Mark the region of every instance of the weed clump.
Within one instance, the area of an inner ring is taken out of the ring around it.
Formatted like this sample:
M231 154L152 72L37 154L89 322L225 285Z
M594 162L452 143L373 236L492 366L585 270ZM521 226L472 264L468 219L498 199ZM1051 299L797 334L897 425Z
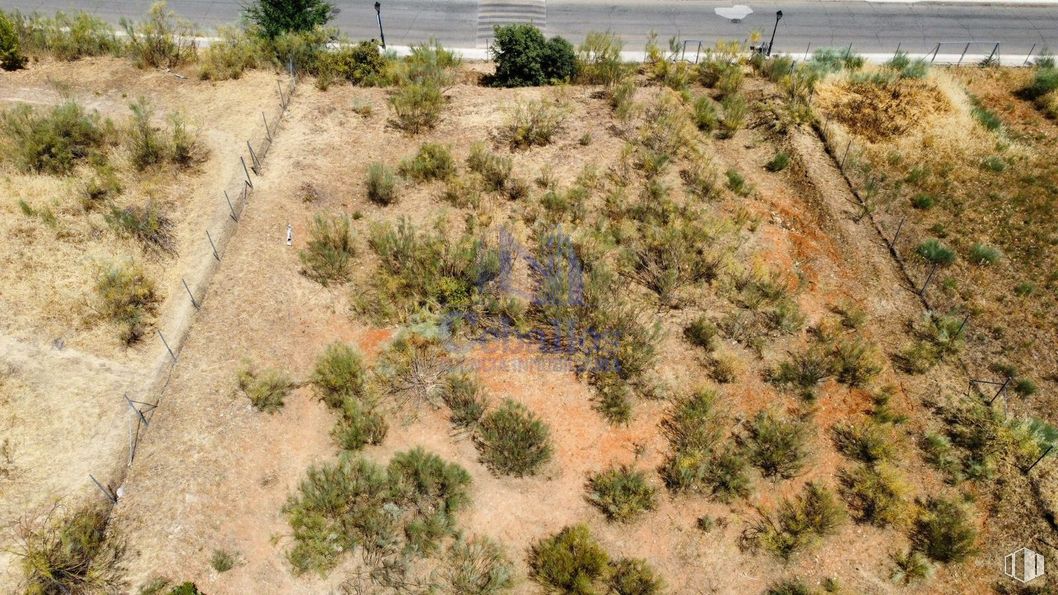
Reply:
M138 24L123 18L120 23L125 32L127 41L127 52L137 66L143 68L174 68L193 61L196 57L196 32L192 24L186 20L177 18L174 12L169 10L164 0L152 4L143 22Z
M389 98L389 102L396 116L394 123L396 127L407 132L414 134L434 127L439 120L445 100L441 87L434 81L408 82L399 86Z
M568 593L593 593L598 589L598 585L604 583L610 577L609 554L596 542L586 525L573 525L563 529L557 534L539 541L531 547L529 557L530 577L546 588Z
M344 216L327 217L316 213L309 231L309 240L305 248L299 252L304 274L324 286L346 281L350 273L350 261L356 255L348 217Z
M212 40L207 49L201 54L198 74L200 79L216 81L239 79L245 71L265 66L269 62L268 49L259 38L232 27L220 27L217 32L218 39Z
M247 361L237 372L237 386L249 399L251 403L257 410L269 413L274 413L283 407L285 398L296 385L283 371L270 368L258 371Z
M494 473L502 475L513 475L518 477L535 474L543 464L551 459L553 449L550 436L550 431L546 424L524 406L507 398L497 409L486 414L480 423L475 439L482 461Z
M125 345L130 345L138 341L146 331L148 317L155 312L159 298L156 291L154 282L148 278L140 265L130 261L126 263L113 264L103 267L97 275L95 289L99 304L98 309L101 316L119 325L120 329L120 338Z
M912 540L915 547L932 560L943 563L962 562L977 550L975 545L977 533L966 508L955 502L940 498L931 498L926 503L916 520Z
M173 254L176 250L172 233L173 223L154 202L149 202L142 206L133 205L123 208L112 206L110 210L104 217L108 225L118 234L124 237L130 237L138 241L148 249Z
M20 545L18 552L25 577L24 587L26 593L62 593L119 592L126 586L122 577L124 570L121 561L125 547L118 536L107 536L108 511L96 506L87 506L64 513L56 508L39 522L23 524L19 531Z
M15 29L15 25L6 14L0 12L0 69L7 71L12 71L20 69L24 66L27 60L21 49L18 36Z
M455 164L447 147L438 143L423 143L414 158L408 159L401 162L399 170L400 174L418 181L447 180L456 174Z
M66 101L41 113L24 104L9 109L0 115L0 129L3 133L10 152L6 151L23 171L61 175L70 173L77 164L101 153L112 132L109 121L103 121L97 112L90 113L74 101Z
M460 595L497 595L510 589L514 585L515 569L499 544L485 537L459 538L448 549L444 578L451 592Z
M537 100L515 104L501 133L513 148L529 148L535 146L545 146L551 143L552 139L562 128L568 111L562 106L554 103Z
M674 492L691 491L708 491L722 502L749 494L749 482L746 472L747 463L744 457L733 449L719 449L719 444L725 433L726 418L715 410L715 394L704 391L699 391L679 400L670 414L662 422L662 430L669 441L671 453L659 470L668 488Z
M369 166L366 184L367 196L370 201L382 206L389 206L397 201L396 186L396 179L392 171L382 163L373 163Z
M615 33L608 32L589 32L586 36L585 40L578 49L577 66L577 74L579 82L586 84L599 84L611 87L624 77L628 69L622 61L620 53L624 44Z
M778 172L784 170L789 165L790 157L786 152L778 151L773 157L765 166L766 169L771 172Z
M656 489L649 484L645 473L634 470L627 466L619 466L590 476L588 480L588 501L604 513L608 520L623 522L632 520L647 511L655 510L657 503Z
M336 566L342 554L360 546L370 555L401 554L411 556L430 553L437 549L440 540L455 530L454 516L468 504L470 479L465 470L417 447L416 449L396 454L385 469L362 458L344 457L334 463L311 467L296 493L290 497L284 509L293 531L294 545L287 554L297 574L314 571L324 574Z
M473 428L479 423L485 412L487 405L483 389L476 379L467 373L451 373L446 376L441 391L441 397L450 410L450 420L453 425L459 428Z
M611 574L608 585L613 595L658 595L664 592L665 584L661 577L656 572L645 560L633 558L622 558L610 564Z
M467 159L467 167L472 171L480 175L488 189L494 191L501 191L506 188L511 177L512 163L510 158L501 156L489 151L483 143L475 143L471 148L471 152Z
M784 499L779 505L773 517L761 512L759 520L747 532L746 537L750 545L762 548L784 560L788 560L799 552L809 547L822 538L832 534L844 520L845 512L830 490L818 484L809 482L805 487L804 491L793 499Z
M902 526L907 519L908 511L907 497L911 489L894 466L884 463L873 466L862 465L850 471L845 469L839 476L842 495L857 520L879 527Z
M798 474L803 467L808 457L806 442L813 431L810 425L799 421L783 419L769 411L758 413L748 425L746 443L750 463L759 468L765 477L777 477L788 479Z
M366 376L361 357L353 348L341 343L331 343L318 359L310 380L314 386L318 397L331 408L339 409L347 399L359 400L366 396Z

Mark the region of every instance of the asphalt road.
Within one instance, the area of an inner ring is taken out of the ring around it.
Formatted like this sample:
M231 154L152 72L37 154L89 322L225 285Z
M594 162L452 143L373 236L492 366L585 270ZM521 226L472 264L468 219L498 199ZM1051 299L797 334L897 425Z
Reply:
M714 8L732 4L700 0L552 0L454 0L383 0L382 17L388 45L409 45L435 37L448 47L484 47L491 25L497 22L536 22L549 35L562 35L577 43L589 31L611 30L621 35L629 50L640 50L650 30L656 31L663 43L672 36L703 41L708 46L721 39L744 39L754 29L770 35L777 9L784 13L774 45L776 51L799 52L807 48L852 46L855 52L892 52L899 45L910 53L930 52L938 42L953 42L941 48L941 53L960 53L968 41L973 41L969 54L989 54L992 42L1001 42L1000 51L1006 57L1025 54L1033 47L1058 49L1058 4L1031 6L923 3L873 3L861 1L767 2L748 4L754 12L738 24L715 15ZM0 0L0 9L48 12L83 9L115 23L122 17L140 18L151 3L146 0L94 0L67 3L61 0ZM170 0L170 7L206 30L238 21L241 7L239 0ZM354 39L378 37L378 29L372 0L335 0L340 12L333 23Z

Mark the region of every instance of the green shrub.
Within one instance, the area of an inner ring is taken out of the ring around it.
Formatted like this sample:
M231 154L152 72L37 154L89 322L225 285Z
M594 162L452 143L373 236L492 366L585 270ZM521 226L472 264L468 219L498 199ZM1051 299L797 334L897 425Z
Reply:
M198 75L203 80L221 81L240 78L245 71L266 66L270 61L267 46L259 39L242 30L231 27L219 27L216 39L212 40L201 56Z
M989 156L981 161L981 167L993 173L999 173L1005 171L1007 164L1000 156Z
M441 199L457 207L477 209L481 202L480 192L476 184L463 177L452 177L446 181L445 187L441 195Z
M703 94L694 101L694 121L699 130L706 132L710 132L716 129L719 124L719 121L715 105L712 99Z
M123 208L112 206L104 216L106 222L114 232L123 237L129 237L138 241L147 249L173 254L177 251L172 233L173 229L173 221L152 202L147 202L144 206L133 205Z
M865 421L859 424L845 423L838 424L833 427L833 438L838 451L846 456L865 463L873 463L889 460L894 457L894 436L889 425L877 423L873 421Z
M380 84L388 63L381 53L378 43L374 41L363 41L354 43L342 40L339 47L327 49L318 53L311 70L316 76L316 87L324 91L333 83L339 81L349 82L355 85L365 85Z
M743 97L737 94L726 95L721 102L722 114L720 122L720 130L722 138L730 138L744 125L748 112L748 105Z
M628 70L622 61L620 55L623 45L621 39L614 33L608 31L604 33L598 32L589 32L578 50L577 72L579 81L583 84L600 84L611 87L621 80Z
M258 371L247 362L237 372L237 386L249 399L252 405L258 410L269 413L274 413L283 407L285 397L291 392L296 385L286 374L279 370L269 369Z
M387 206L395 203L397 199L396 190L396 179L391 169L381 163L376 162L369 166L366 184L367 196L370 201L383 206Z
M977 532L966 509L960 504L941 498L929 498L916 520L912 541L916 548L931 559L940 563L960 562L966 559L976 551L975 544Z
M118 535L107 535L109 511L100 507L87 506L64 513L56 508L39 522L25 523L19 529L19 546L16 551L25 577L24 592L33 594L111 592L121 592L125 586L123 576L125 571L121 562L124 552L124 544Z
M510 158L501 156L489 151L483 143L474 143L467 159L467 167L472 171L479 174L484 181L487 188L494 191L501 191L506 187L511 176L512 162Z
M474 377L467 373L450 373L445 378L441 394L443 400L450 410L450 420L454 426L461 428L471 428L476 426L480 421L486 410L486 402L484 390Z
M716 395L707 391L698 391L678 400L670 413L661 422L662 431L668 440L671 452L662 467L661 474L667 486L673 491L700 490L709 486L706 477L712 453L724 435L724 418L715 408Z
M766 550L784 560L788 560L794 555L812 545L821 538L834 533L845 517L845 513L840 504L829 490L818 484L810 482L805 485L804 492L792 499L784 499L779 505L773 517L763 513L747 534L750 543Z
M750 480L747 474L747 461L744 455L734 448L725 448L713 452L704 462L701 468L701 485L709 490L712 496L718 500L726 503L738 498L744 498L749 496L751 492Z
M762 411L757 414L747 426L746 446L750 463L759 468L765 477L780 477L786 479L793 477L801 471L809 455L806 444L813 430L809 424L792 420L783 419L769 411Z
M215 570L220 573L226 572L235 567L237 563L237 559L236 555L224 550L219 550L214 550L214 551L210 559L210 564L213 568Z
M555 82L572 80L576 75L576 56L572 45L560 36L546 40L538 28L530 24L513 24L495 27L492 50L492 56L497 65L495 74L490 78L493 86L510 87L535 86L551 84Z
M744 177L736 170L730 169L725 172L727 180L727 188L737 195L742 196L746 196L752 192Z
M258 0L243 8L243 15L246 20L253 24L255 32L269 39L273 39L282 33L310 31L326 24L337 13L332 4L323 0Z
M911 203L914 208L921 210L929 210L934 206L935 200L933 196L926 194L920 193L911 198Z
M340 411L341 416L338 422L332 430L332 436L341 449L348 451L356 451L367 445L374 445L381 444L388 432L388 425L384 417L370 404L364 404L364 401L350 397L346 397L341 404Z
M665 588L664 582L646 560L631 558L621 558L611 564L611 575L608 584L611 592L615 595L658 595L664 592Z
M113 168L108 165L104 164L95 168L92 176L87 180L82 188L80 195L81 206L86 212L93 211L98 207L117 197L124 190Z
M790 159L790 155L782 151L778 151L773 157L765 166L766 169L771 172L778 172L784 170L789 165Z
M75 101L66 101L41 113L24 104L11 108L0 115L0 127L10 146L9 154L22 170L55 174L68 174L78 163L101 153L110 134L110 123L102 121L97 112L88 113Z
M403 160L399 169L400 174L418 181L441 180L446 180L456 174L456 169L454 161L447 147L440 144L427 142L421 145L418 152L414 158Z
M349 346L341 343L331 343L317 360L311 379L318 397L331 408L340 409L346 400L358 400L366 395L365 372L359 353Z
M433 128L439 120L445 101L441 88L436 82L430 81L423 82L409 82L401 85L390 95L389 102L396 116L394 124L400 129L413 134Z
M993 132L1002 129L1002 121L995 113L990 110L975 96L970 95L971 109L971 114L977 122L981 124L986 129Z
M101 316L119 325L121 329L120 337L124 344L130 345L138 341L146 331L148 317L155 312L159 299L154 284L139 265L131 261L126 263L108 265L102 268L96 277L95 290L98 300L98 310Z
M27 17L18 13L10 17L21 39L22 51L39 55L48 54L60 60L71 61L90 56L97 56L110 54L119 55L124 51L124 43L118 40L110 24L99 18L82 11L69 15L60 11L50 18L36 14Z
M598 586L606 581L610 576L609 557L605 550L598 544L585 525L573 525L565 528L553 536L540 540L531 547L529 557L530 577L545 588L560 592L586 595L602 591Z
M912 549L904 553L897 552L891 555L894 565L894 569L890 578L896 582L905 585L910 585L927 579L932 573L933 569L925 555Z
M151 122L153 111L145 97L140 97L137 101L130 104L132 115L128 132L132 162L138 170L142 170L160 163L165 160L167 154L165 141L159 128L155 127Z
M931 238L923 242L916 247L916 253L928 263L936 265L950 265L955 261L956 257L955 252L936 239Z
M619 466L590 476L588 480L588 501L601 510L609 520L623 522L632 520L647 511L655 510L657 503L656 489L648 481L645 473L634 470L627 466Z
M177 18L163 0L152 4L143 22L138 24L122 18L120 22L126 34L128 53L138 67L174 68L193 61L196 56L196 31L189 21Z
M1002 254L998 248L989 245L977 243L972 246L970 253L971 261L976 264L981 265L995 265L1000 259Z
M838 72L844 69L854 71L860 69L864 63L864 57L854 54L849 50L842 50L831 48L819 48L814 52L809 64L815 69L824 73L831 73Z
M550 102L535 100L516 103L501 131L501 136L509 142L512 148L528 148L534 146L545 146L550 144L555 134L561 130L568 112L563 106Z
M858 336L838 338L834 343L831 353L832 363L834 374L839 382L851 387L861 387L866 385L882 371L882 356L878 351L877 347Z
M636 81L631 77L627 77L616 83L609 93L609 102L615 116L621 121L627 121L634 113L636 109L634 98L637 87Z
M333 283L340 283L348 280L350 273L350 263L356 252L348 218L344 215L331 217L316 213L309 231L309 240L304 248L299 253L304 275L326 287Z
M543 464L551 459L553 449L550 437L550 430L540 419L523 405L506 398L497 409L486 414L481 421L475 439L482 461L494 473L502 475L526 476L535 474Z
M876 466L861 465L851 471L845 470L839 475L842 496L858 520L880 527L902 526L907 519L908 509L907 497L910 489L903 477L893 466L884 463Z
M439 315L452 311L477 313L484 317L496 309L501 309L506 302L492 300L493 294L492 283L500 274L500 257L498 249L487 244L471 229L460 235L451 234L443 225L436 226L433 232L418 232L405 218L398 225L378 224L371 228L369 244L379 258L379 270L371 279L371 291L362 307L381 320L402 319L422 310Z
M1034 72L1032 81L1029 86L1025 89L1024 93L1028 99L1038 99L1058 89L1058 70L1052 61L1048 64L1042 63L1038 64Z
M444 576L449 592L459 595L496 595L507 591L514 585L515 571L514 565L509 561L500 545L485 537L477 537L468 539L459 538L448 549L447 563L444 567Z
M312 570L324 574L338 564L340 556L360 545L369 556L379 556L390 550L409 555L428 554L436 550L440 540L454 531L454 516L468 504L470 477L463 469L421 449L396 454L385 469L361 458L342 457L336 463L310 467L296 494L289 498L284 510L293 531L294 544L287 554L297 574ZM402 511L398 516L392 510Z
M22 53L18 36L14 24L8 16L4 13L0 11L0 69L8 71L17 70L23 68L26 62L26 58Z
M706 316L700 316L695 319L683 329L683 335L686 340L692 344L701 348L711 353L716 347L718 328Z

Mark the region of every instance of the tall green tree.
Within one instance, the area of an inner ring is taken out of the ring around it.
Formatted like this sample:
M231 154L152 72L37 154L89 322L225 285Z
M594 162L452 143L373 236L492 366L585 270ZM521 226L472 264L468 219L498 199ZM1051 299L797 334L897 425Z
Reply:
M335 7L325 0L258 0L244 9L244 17L257 27L262 36L272 39L286 32L297 32L311 30L328 22L335 14Z

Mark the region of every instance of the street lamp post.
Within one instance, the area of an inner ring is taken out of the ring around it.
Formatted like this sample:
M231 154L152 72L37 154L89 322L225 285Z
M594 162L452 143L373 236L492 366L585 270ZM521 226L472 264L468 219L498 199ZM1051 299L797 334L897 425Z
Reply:
M771 39L768 46L767 53L767 57L771 55L773 45L778 24L781 19L783 15L782 11L780 10L776 12L776 19L772 34ZM376 9L378 5L376 2Z
M381 3L377 0L374 5L378 22L382 47L384 49L386 49L386 44L382 25L380 8L381 10Z

